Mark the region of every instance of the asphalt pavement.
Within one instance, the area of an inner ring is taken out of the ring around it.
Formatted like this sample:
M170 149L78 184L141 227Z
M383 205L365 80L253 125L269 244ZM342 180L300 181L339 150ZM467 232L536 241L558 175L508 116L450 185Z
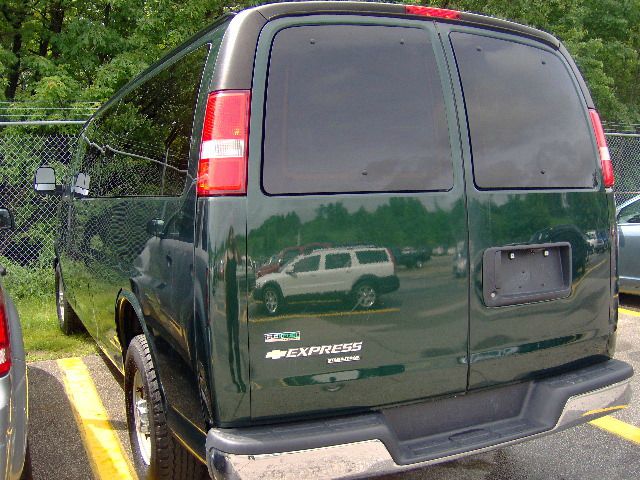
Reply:
M30 441L34 479L73 479L107 478L115 480L136 477L131 467L130 448L125 415L121 374L109 366L107 359L97 355L66 361L33 362L29 364ZM427 468L379 477L385 480L450 479L463 480L576 479L640 479L640 374L633 381L635 395L629 407L610 416L621 421L604 422L608 430L589 424L535 440ZM622 297L616 357L631 363L640 372L640 297ZM324 472L314 477L330 476L331 464ZM71 365L78 367L72 373ZM108 470L113 463L115 470Z

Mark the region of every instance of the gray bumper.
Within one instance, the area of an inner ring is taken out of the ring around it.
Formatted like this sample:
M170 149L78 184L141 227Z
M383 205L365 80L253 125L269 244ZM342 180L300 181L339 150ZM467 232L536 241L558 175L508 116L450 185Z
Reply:
M262 478L355 478L418 468L501 447L556 432L608 414L617 407L625 406L631 398L630 379L634 370L624 362L611 360L581 370L524 385L516 415L482 421L474 414L475 422L449 431L411 431L411 436L397 430L403 422L394 423L398 410L390 416L382 412L323 421L311 421L267 427L254 427L235 429L210 429L207 439L207 460L210 473L215 479ZM448 409L458 418L468 410L470 394L437 402L425 403L423 407L399 407L401 415L440 415ZM514 402L514 388L506 387L503 394L512 396L505 403Z

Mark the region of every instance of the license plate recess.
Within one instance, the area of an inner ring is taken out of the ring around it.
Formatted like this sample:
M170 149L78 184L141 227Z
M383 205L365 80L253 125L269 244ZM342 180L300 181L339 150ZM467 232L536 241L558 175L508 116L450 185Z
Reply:
M564 298L570 295L572 278L571 265L571 245L567 242L556 242L558 243L518 245L487 248L483 255L483 294L485 305L489 307L495 307L520 304Z

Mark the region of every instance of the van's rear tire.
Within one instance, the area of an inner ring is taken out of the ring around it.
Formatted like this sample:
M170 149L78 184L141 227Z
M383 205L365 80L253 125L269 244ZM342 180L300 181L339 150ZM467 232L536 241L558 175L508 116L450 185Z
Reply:
M208 478L206 467L188 452L172 435L166 422L166 414L162 401L156 372L145 336L141 334L132 339L127 350L125 365L125 393L127 421L135 469L140 480L183 480Z
M69 335L73 333L81 330L81 322L67 301L65 293L64 285L59 264L55 267L56 306L56 310L60 329L65 335Z

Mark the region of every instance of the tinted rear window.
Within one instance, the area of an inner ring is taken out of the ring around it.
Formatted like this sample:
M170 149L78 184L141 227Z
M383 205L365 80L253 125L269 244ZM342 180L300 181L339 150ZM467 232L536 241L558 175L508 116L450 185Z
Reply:
M557 55L546 50L510 41L464 33L451 33L451 38L462 82L472 145L474 177L476 185L481 188L526 188L593 187L596 165L590 126L581 100L567 68Z
M367 264L388 262L389 261L386 250L367 250L365 251L357 251L356 256L360 264Z
M326 270L343 268L347 268L351 266L351 258L350 254L346 253L340 253L338 254L327 254L325 258L325 268Z
M263 189L271 194L435 190L446 190L452 187L452 164L442 89L429 35L425 30L406 27L326 25L294 27L282 30L274 37L269 68L264 134Z

